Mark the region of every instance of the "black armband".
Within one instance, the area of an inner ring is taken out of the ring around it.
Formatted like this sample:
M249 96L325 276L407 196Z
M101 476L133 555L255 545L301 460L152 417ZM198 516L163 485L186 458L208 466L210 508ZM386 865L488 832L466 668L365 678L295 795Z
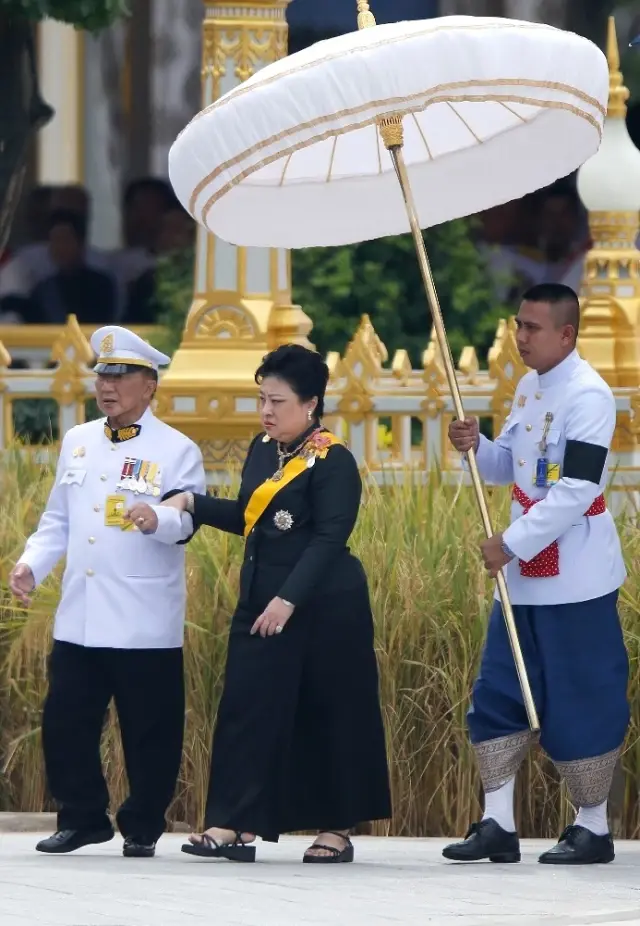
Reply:
M563 466L563 477L577 479L590 482L596 485L600 483L604 470L608 454L608 448L598 445L576 440L567 440L566 445Z

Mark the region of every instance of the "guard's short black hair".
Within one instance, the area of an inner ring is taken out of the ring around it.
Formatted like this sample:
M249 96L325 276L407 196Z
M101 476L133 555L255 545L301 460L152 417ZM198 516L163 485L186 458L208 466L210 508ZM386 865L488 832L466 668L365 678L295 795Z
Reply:
M85 217L72 210L62 209L52 211L48 223L49 232L59 225L64 225L70 227L74 232L79 240L84 244L87 238L87 223Z
M265 355L255 374L255 380L258 385L268 376L273 376L284 380L296 394L301 401L308 401L317 397L316 417L321 418L324 413L324 399L329 377L329 367L317 352L296 344L286 344Z
M574 328L577 339L580 322L580 305L578 296L572 288L563 284L555 283L542 283L532 287L523 294L522 301L537 303L545 303L550 305L556 322L556 326L570 325Z

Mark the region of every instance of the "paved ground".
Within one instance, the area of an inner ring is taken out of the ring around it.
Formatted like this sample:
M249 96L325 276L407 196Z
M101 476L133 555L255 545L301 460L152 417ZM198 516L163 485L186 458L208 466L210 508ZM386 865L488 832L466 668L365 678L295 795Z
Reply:
M164 836L154 860L123 860L120 840L63 857L46 856L33 852L34 834L0 833L0 926L186 926L191 923L219 926L377 926L384 924L450 926L633 926L640 923L640 843L618 843L618 859L609 866L558 871L536 864L542 843L526 843L523 861L519 865L497 866L486 863L465 867L445 862L440 856L441 840L358 839L356 864L322 868L298 862L307 841L292 837L275 846L258 844L258 860L253 866L194 860L180 853L181 835Z

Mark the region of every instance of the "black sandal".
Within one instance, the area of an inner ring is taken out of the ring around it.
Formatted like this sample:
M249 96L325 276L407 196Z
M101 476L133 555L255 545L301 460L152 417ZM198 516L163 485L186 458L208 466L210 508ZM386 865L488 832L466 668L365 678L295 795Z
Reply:
M335 835L344 840L346 844L344 849L340 850L334 847L316 843L308 849L303 858L304 863L326 864L341 863L350 863L354 861L354 847L348 835L333 831L323 831L331 835ZM316 849L325 850L332 854L327 856L307 854Z
M182 844L181 851L187 854L203 858L223 858L231 861L248 863L255 862L256 852L255 846L248 845L243 841L241 832L236 832L234 842L219 843L211 836L207 832L200 834L203 842Z

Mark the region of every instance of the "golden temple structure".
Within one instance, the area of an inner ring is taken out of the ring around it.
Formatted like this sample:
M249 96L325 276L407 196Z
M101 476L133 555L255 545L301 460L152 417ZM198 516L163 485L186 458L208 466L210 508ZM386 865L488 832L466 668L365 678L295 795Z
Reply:
M294 341L308 344L312 324L301 308L291 304L291 256L287 251L235 248L199 228L192 303L187 316L181 345L161 379L157 413L200 443L211 483L226 480L229 462L240 460L259 423L254 372L264 354L279 343ZM614 19L610 19L607 45L610 76L609 108L601 148L579 171L579 192L589 212L594 246L586 258L581 295L583 318L579 349L613 387L618 409L612 499L640 498L640 337L640 253L636 247L640 218L640 156L624 124L628 95L621 72ZM407 352L399 349L392 358L366 315L343 354L329 353L331 379L326 404L328 425L346 438L357 460L377 480L424 477L436 463L448 478L464 479L458 455L451 451L446 435L454 410L436 343L425 328L425 349L420 368L412 368ZM71 318L65 327L9 326L0 329L0 450L13 438L13 405L26 399L57 402L60 433L83 419L94 390L86 328ZM287 53L286 0L208 0L204 3L202 77L203 107L262 67ZM490 422L494 433L499 430L510 408L517 381L525 370L516 348L513 321L499 324L486 369L482 369L473 346L464 348L457 367L465 411ZM41 359L40 369L9 369L10 360L25 354Z
M168 422L199 442L207 465L213 469L243 458L250 440L259 427L254 372L264 354L279 344L293 341L309 345L307 338L313 324L300 308L291 304L291 255L285 250L235 247L199 228L196 249L194 296L187 318L182 342L161 382L157 412ZM287 55L286 8L291 0L206 0L203 28L202 97L203 108L263 67Z
M629 92L623 81L614 18L610 17L606 54L610 69L610 90L608 111L602 143L598 153L579 171L579 193L589 212L593 246L587 257L582 289L582 327L580 347L583 354L598 370L611 385L636 386L639 382L640 358L640 255L636 246L640 223L640 195L632 178L640 176L640 153L629 137L625 122Z
M620 58L614 18L610 16L606 49L610 73L610 90L607 116L600 150L579 170L578 187L581 198L588 209L593 245L586 259L581 294L582 318L579 348L582 355L595 367L611 386L637 388L640 383L640 253L637 248L640 225L640 196L635 178L640 177L640 153L630 138L626 125L628 92L620 70ZM630 415L620 412L613 449L623 452L633 452L638 440L637 423L633 429Z

